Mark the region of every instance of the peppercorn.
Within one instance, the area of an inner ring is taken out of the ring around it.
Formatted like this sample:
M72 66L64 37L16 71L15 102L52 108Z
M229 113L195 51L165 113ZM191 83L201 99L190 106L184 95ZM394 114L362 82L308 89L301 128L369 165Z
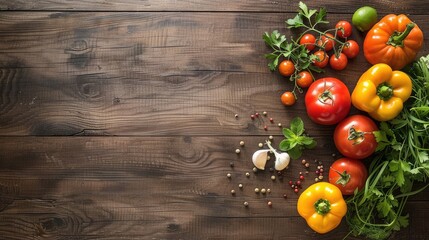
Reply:
M254 189L255 193L259 193L260 192L259 188L256 188Z
M265 194L266 193L266 189L264 188L262 188L261 191L261 193Z
M302 185L301 184L301 181L297 181L296 184L298 186Z
M323 178L323 176L321 175L318 177L321 181Z
M267 193L271 193L271 189L268 188L267 191Z
M254 171L255 173L259 170L255 167L253 167L252 171L253 169L253 173Z
M268 129L268 128L265 124L264 129L266 132Z
M272 202L270 201L267 202L268 206L272 207L270 206L272 206Z
M248 207L249 203L245 201L243 204L245 207Z
M266 110L265 112L264 110L263 115L266 116L267 114Z
M269 170L271 172L275 171L274 170L274 168L270 167Z
M302 161L303 166L305 163L306 165L306 160L304 158Z
M231 190L231 194L234 195L235 194L235 190Z
M290 180L289 183L290 187L291 186L293 185L293 181Z
M307 162L305 165L306 168L309 168L310 166L309 162L308 164Z
M287 199L287 194L284 194L283 197L285 199Z
M227 173L227 177L230 178L231 178L232 175L229 173Z
M251 175L249 174L251 173L247 172L245 173L246 177L249 177Z
M304 180L305 179L303 175L302 174L299 178L300 180Z
M260 149L261 148L263 147L263 143L259 143L258 145Z
M240 146L244 146L245 144L245 142L244 141L240 141Z
M299 191L298 187L297 189L296 187L294 190L295 193L298 193Z
M235 114L235 118L238 118L239 115L237 114Z
M241 183L237 186L240 188L243 188L243 185Z
M322 172L324 171L322 167L319 171L320 173L324 173Z
M240 149L236 149L235 151L238 155L241 151Z
M282 124L280 123L278 123L278 127L282 127Z
M231 161L230 163L230 167L234 167L234 162Z
M269 137L270 140L273 140L273 136L271 134Z
M318 182L319 180L319 178L315 178L315 182Z
M253 114L249 116L252 118L250 119L254 120L255 116Z
M275 174L274 176L273 174L271 177L271 181L272 179L274 181L276 178Z
M257 111L255 114L256 117L259 117L259 113Z

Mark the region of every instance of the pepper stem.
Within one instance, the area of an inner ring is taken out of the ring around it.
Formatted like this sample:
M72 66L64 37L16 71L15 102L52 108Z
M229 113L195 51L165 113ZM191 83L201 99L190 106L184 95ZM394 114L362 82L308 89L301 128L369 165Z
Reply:
M319 199L319 200L315 202L314 206L316 210L317 213L321 215L325 215L326 214L330 211L331 205L329 201L325 199Z
M389 100L392 96L393 95L393 91L392 86L391 86L387 83L385 82L379 85L378 84L377 90L377 94L380 98L381 99L385 101Z
M387 44L391 45L395 47L402 47L404 46L404 42L403 42L408 35L415 26L415 24L413 23L409 23L406 25L406 29L402 32L397 32L395 31L390 37L387 43Z

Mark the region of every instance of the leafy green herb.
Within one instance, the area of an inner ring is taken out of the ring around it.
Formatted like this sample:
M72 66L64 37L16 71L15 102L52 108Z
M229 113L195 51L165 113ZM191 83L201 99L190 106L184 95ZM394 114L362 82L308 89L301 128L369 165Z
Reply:
M300 157L304 149L311 149L315 147L317 143L314 139L308 136L304 135L305 130L303 121L300 117L295 117L290 124L290 128L283 128L283 134L286 138L279 143L279 149L288 153L292 159L296 159Z
M369 170L369 176L364 189L359 192L355 192L354 196L347 201L348 205L347 221L350 227L352 234L364 236L371 239L386 239L394 232L409 225L408 216L402 213L408 197L424 190L429 184L415 190L413 186L415 182L426 182L429 176L429 112L427 108L429 104L429 56L420 58L408 71L413 81L413 91L411 99L407 101L400 115L391 121L380 123L380 131L374 132L378 145L377 152L372 160Z

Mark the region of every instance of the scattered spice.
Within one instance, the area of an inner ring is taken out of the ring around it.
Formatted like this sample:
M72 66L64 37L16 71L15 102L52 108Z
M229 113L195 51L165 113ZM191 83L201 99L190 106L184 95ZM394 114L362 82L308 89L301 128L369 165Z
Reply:
M265 124L264 129L266 132L268 129L268 128Z
M272 124L274 122L273 118L269 118L269 120Z
M242 204L246 207L250 206L248 205L250 204L246 201Z
M271 189L268 188L267 191L267 193L271 193Z
M252 118L250 119L254 120L255 116L253 114L249 116Z
M270 206L272 206L272 202L270 201L267 202L268 206L272 207Z
M249 177L251 175L249 174L251 173L247 172L245 173L246 177Z
M235 150L236 154L238 154L242 151L239 149L237 149Z
M235 190L231 190L231 194L234 195L235 194Z
M269 137L269 140L273 140L273 136L271 134Z
M232 167L233 169L234 165L234 162L231 161L230 163L230 167Z
M244 146L245 144L245 142L244 141L240 141L239 145L240 143L240 146Z
M252 171L253 169L253 173L254 171L255 173L259 170L255 167L253 167Z
M278 123L278 127L282 127L282 124L280 123Z
M256 188L254 189L255 193L259 193L260 192L259 188Z
M287 199L287 194L284 194L283 197L285 199Z
M264 116L267 116L267 112L265 110L263 113Z
M309 163L305 163L305 167L308 168L310 167L310 164Z
M243 188L243 185L240 183L238 186L240 189Z
M266 189L264 188L262 188L261 191L262 194L265 194L266 193Z
M273 174L271 177L271 181L272 179L274 181L276 178L275 174L274 176Z
M238 118L239 115L237 114L235 114L235 118Z
M263 143L259 143L258 146L260 148L264 147L263 146Z
M227 177L230 178L231 178L232 174L231 176L231 173L227 173Z

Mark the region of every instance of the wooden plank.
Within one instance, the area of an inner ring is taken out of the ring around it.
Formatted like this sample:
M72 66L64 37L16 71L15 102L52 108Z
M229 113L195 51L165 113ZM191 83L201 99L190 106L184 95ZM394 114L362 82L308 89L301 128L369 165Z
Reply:
M285 29L283 21L293 14L248 13L48 13L3 12L0 16L1 23L0 30L0 116L0 135L199 135L251 135L278 134L277 129L271 128L265 133L262 121L250 121L249 115L258 111L267 111L277 121L286 123L294 116L306 116L302 94L298 104L286 110L280 103L279 97L283 91L292 88L292 84L268 70L263 54L269 51L260 38L263 32L278 29L290 35L289 31ZM324 76L333 76L344 80L351 90L359 76L369 65L361 55L350 63L347 70L338 73L328 69ZM306 120L310 132L322 131L325 135L331 133L332 128L322 128ZM429 32L429 28L425 23L426 16L412 16L425 32ZM349 15L331 15L330 21L335 22ZM362 43L362 35L354 33L353 38ZM420 55L429 53L426 47ZM237 119L233 118L236 113L241 116Z
M110 239L166 238L183 239L331 239L348 234L345 222L338 229L325 235L319 235L310 230L296 212L297 196L287 184L289 179L297 179L299 171L306 171L299 161L293 161L289 169L283 173L284 179L270 180L272 173L268 170L254 174L252 170L251 155L256 149L261 137L104 137L0 137L0 235L8 239L33 239L39 237L51 238ZM425 216L429 210L425 202L415 201L408 204L412 225L413 239L424 239L427 220ZM321 159L326 167L334 160L330 154L333 147L327 139L319 139L319 145L314 151L307 151L305 158L309 160ZM266 195L253 193L255 187L271 189L271 193ZM241 139L246 143L239 156L233 151ZM394 239L408 239L408 230L403 230ZM313 182L310 172L303 184L304 189ZM268 199L274 203L271 208L267 206ZM243 206L244 200L249 202L248 209ZM313 162L309 171L314 171L316 166ZM244 185L242 191L237 187L240 182ZM225 177L228 172L232 173L232 179ZM229 193L231 189L237 190L234 196ZM247 179L244 172L250 172L251 176ZM229 165L232 160L235 164L233 169ZM428 197L429 191L420 194ZM286 192L288 199L282 197Z
M120 1L108 0L82 0L78 1L56 0L42 0L36 1L16 0L12 1L4 0L0 0L0 10L53 11L208 11L212 12L217 11L241 11L264 12L295 12L298 6L298 2L290 0L282 1L260 1L256 0L238 1L219 0L179 1L169 0L165 1L147 0L143 1L139 0L124 0ZM313 8L325 7L329 12L338 13L352 13L361 6L366 5L375 7L379 13L389 13L422 14L426 14L426 3L423 1L412 0L405 2L379 1L371 1L363 3L359 1L348 0L342 1L340 5L337 1L331 0L323 1L323 3L313 0L308 0L304 3Z

